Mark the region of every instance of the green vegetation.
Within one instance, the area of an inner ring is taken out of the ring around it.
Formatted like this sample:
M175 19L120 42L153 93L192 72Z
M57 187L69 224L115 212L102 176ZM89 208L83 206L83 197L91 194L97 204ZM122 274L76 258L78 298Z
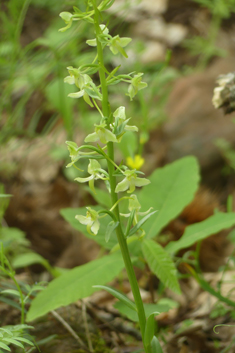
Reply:
M204 221L187 226L182 237L174 241L162 242L161 231L172 221L192 202L200 184L200 172L197 159L192 156L187 156L156 170L147 178L140 170L144 162L143 153L151 131L160 126L166 118L165 107L169 90L169 84L180 74L170 66L170 51L166 54L165 62L147 67L139 63L124 67L115 65L114 56L127 58L128 49L133 43L118 30L118 20L107 13L115 0L93 0L79 1L75 4L69 1L8 0L4 2L0 17L2 21L0 52L0 65L5 68L0 73L1 94L0 99L0 146L7 146L14 139L43 137L61 122L69 154L65 154L65 146L55 146L54 158L69 162L63 172L67 178L89 186L88 191L98 205L76 208L64 208L59 212L72 227L97 243L102 249L102 255L90 262L69 270L55 268L44 258L30 249L30 243L20 229L8 227L3 220L11 195L6 195L2 186L0 192L0 275L3 282L0 300L20 311L20 324L0 328L0 352L10 351L12 344L24 352L29 352L41 343L28 332L34 327L25 324L63 307L89 296L98 290L105 290L118 300L114 306L122 316L133 322L141 333L145 353L162 353L163 341L154 317L179 306L178 302L163 297L163 293L168 289L181 296L180 279L193 276L202 289L218 299L210 318L215 318L228 314L233 318L235 303L233 298L222 293L221 284L215 289L206 280L200 268L199 257L201 242L212 235L235 226L235 215L229 198L227 212L216 211ZM222 21L235 11L235 1L218 1L196 0L199 4L208 8L211 14L211 24L207 38L197 37L187 40L186 45L194 56L200 54L198 64L203 69L213 56L226 54L215 43ZM21 43L27 11L31 8L45 12L46 20L51 24L32 41ZM158 279L160 299L151 303L143 303L140 293L140 289L133 266L141 270L147 267L151 275ZM50 275L52 279L49 283L26 284L18 280L16 270L40 264ZM125 269L133 295L132 301L122 291L106 285L119 277ZM234 171L234 151L228 142L221 140L216 143ZM27 109L35 93L42 97L29 119ZM86 135L83 145L78 146L75 133L80 130ZM192 320L185 320L182 327L191 326ZM229 265L221 269L222 275L229 269ZM187 272L183 274L180 270L182 263ZM158 105L153 106L152 101L157 97ZM182 249L190 249L181 256ZM231 232L230 239L234 243L234 236ZM65 26L61 26L63 19Z

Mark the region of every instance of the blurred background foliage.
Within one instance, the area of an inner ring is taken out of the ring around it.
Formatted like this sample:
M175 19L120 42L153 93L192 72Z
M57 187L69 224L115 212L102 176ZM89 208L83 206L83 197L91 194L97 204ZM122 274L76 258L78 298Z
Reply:
M81 22L68 31L62 33L57 30L63 26L62 20L58 16L60 12L71 10L74 1L54 0L50 1L36 0L10 0L1 2L0 19L2 23L0 31L0 84L1 90L0 101L1 127L0 144L5 143L14 136L20 137L25 136L32 138L38 135L47 134L60 121L63 125L68 139L72 139L78 123L85 131L89 130L97 116L97 112L89 111L82 100L74 100L66 97L74 87L64 84L63 79L67 74L66 66L72 66L77 67L92 60L94 55L84 42L88 38L92 38L93 34L89 24ZM141 64L136 58L122 70L138 71L146 74L145 81L148 81L149 87L148 92L141 93L139 100L135 102L129 112L142 132L142 140L147 140L148 130L162 123L166 117L164 111L164 104L170 87L166 85L177 76L177 71L166 66L171 54L168 51L166 61L153 63L149 65ZM111 14L106 14L111 32L118 30L121 36L126 34L127 24ZM126 87L115 87L111 91L111 98L115 108L128 103L127 99L123 98L121 94L126 91ZM138 54L145 49L143 40L137 40L132 47L138 59ZM107 51L106 64L111 69L117 64L112 61L111 56ZM158 108L151 111L151 101L159 94ZM123 18L131 5L127 0ZM76 6L84 7L83 1L76 1ZM158 75L153 73L162 73Z
M71 11L73 5L84 8L84 1L77 0L75 4L73 0L2 0L0 7L0 20L2 24L0 31L0 144L5 144L13 137L19 138L24 137L33 138L47 134L58 126L64 128L67 140L72 140L81 130L87 133L97 119L98 113L86 106L83 100L70 99L66 96L75 88L62 81L67 74L66 67L71 66L77 67L93 60L94 55L85 42L87 38L93 38L93 30L89 24L80 22L64 33L58 32L59 28L63 27L63 22L59 16L61 11ZM118 33L122 36L131 36L134 32L134 38L128 49L129 60L124 63L120 57L113 57L108 50L105 57L107 67L111 70L116 66L122 64L120 72L128 72L135 71L145 73L144 79L148 84L148 89L140 92L138 96L131 105L125 95L127 87L121 84L117 86L110 87L110 100L114 110L121 105L127 106L127 115L133 118L132 123L139 127L139 141L134 141L130 151L126 151L124 142L120 148L124 156L142 153L143 146L148 140L150 131L160 126L167 118L165 107L173 81L181 75L196 69L204 69L215 56L226 56L226 49L218 47L217 42L218 33L224 20L229 20L235 11L235 0L193 0L187 6L195 11L202 7L206 11L207 25L204 36L193 31L186 32L182 25L172 25L166 15L163 22L161 14L155 13L155 6L168 8L168 1L156 1L152 3L153 8L152 25L159 29L159 35L163 50L158 60L146 58L154 47L154 41L147 42L144 36L146 29L142 24L138 27L138 22L143 18L134 10L142 5L140 0L115 1L122 6L122 11L105 13L104 21L108 23L111 33ZM186 60L183 64L178 65L173 53L183 50L184 56L196 57L194 61ZM58 159L67 157L66 148L57 146L53 151L54 157ZM132 11L136 18L129 20ZM187 26L190 19L190 15L187 20L183 20ZM173 13L178 7L173 5ZM147 10L143 6L142 15ZM193 61L193 68L189 63Z

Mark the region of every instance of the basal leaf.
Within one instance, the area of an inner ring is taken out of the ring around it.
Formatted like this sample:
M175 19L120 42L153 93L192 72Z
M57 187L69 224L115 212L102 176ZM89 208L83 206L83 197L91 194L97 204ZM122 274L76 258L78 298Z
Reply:
M135 311L137 311L135 303L132 301L126 296L122 293L111 287L101 285L97 285L92 287L95 287L93 288L103 289L105 290L118 299L130 308Z
M146 321L145 331L144 338L144 343L147 347L148 346L150 345L152 340L154 336L155 328L155 322L154 317L160 312L156 312L154 313L153 313L149 316L148 317Z
M138 194L138 198L141 204L141 211L144 211L151 207L159 212L152 216L150 221L146 222L143 228L146 231L147 237L155 237L161 230L165 226L181 212L185 207L185 206L191 202L198 187L199 179L199 167L196 158L189 156L190 157L185 157L162 168L157 169L148 179L152 182L143 188Z
M124 265L123 261L120 254L112 254L90 262L84 265L76 267L53 280L44 291L40 292L33 301L27 315L27 321L31 321L59 307L67 305L92 294L95 290L92 286L105 284L110 281L119 274Z
M170 256L162 247L162 246L150 239L145 239L142 244L142 250L145 258L151 270L161 281L164 285L173 291L179 294L181 293L174 264Z
M114 307L118 310L119 310L121 314L127 317L131 320L135 322L138 322L138 316L137 312L129 307L124 303L120 301L116 303L115 302ZM169 311L171 307L166 304L150 304L144 303L144 308L146 317L150 316L151 314L155 312L159 312L160 313Z
M108 216L100 220L100 228L98 234L94 236L88 233L86 229L86 226L83 225L77 220L75 218L76 215L86 215L87 210L84 206L83 208L68 208L60 210L61 215L72 225L72 227L81 232L87 237L97 242L98 244L107 249L112 249L117 243L116 235L110 237L109 242L105 242L105 235L107 227L110 221L110 217ZM101 210L101 207L97 206L92 206L92 210L93 209L97 211Z
M156 336L154 336L151 343L151 349L152 353L163 353L161 346L159 342L159 341Z
M201 222L188 226L185 231L182 237L177 241L173 241L168 244L165 248L168 252L172 253L176 253L181 249L188 247L192 245L196 242L201 240L213 234L220 232L221 230L229 228L235 225L235 213L225 213L219 212Z

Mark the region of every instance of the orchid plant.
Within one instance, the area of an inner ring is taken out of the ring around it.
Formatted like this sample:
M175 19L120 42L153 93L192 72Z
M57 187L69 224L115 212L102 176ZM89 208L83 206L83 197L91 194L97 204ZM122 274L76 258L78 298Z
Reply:
M139 220L143 216L150 215L151 208L144 212L140 212L141 206L134 192L136 187L142 187L149 184L149 180L143 177L143 173L138 170L144 162L137 160L138 167L134 168L136 163L132 163L130 168L123 164L118 166L115 162L115 147L121 140L126 131L138 132L138 127L129 125L130 118L126 116L125 106L121 106L114 111L110 108L108 86L124 82L128 84L126 95L132 100L139 91L148 85L142 81L143 73L132 72L124 75L118 73L120 66L109 72L104 63L104 50L110 49L113 55L121 55L127 58L127 54L124 48L131 42L131 38L122 38L117 35L112 37L106 24L102 23L102 13L113 4L114 0L104 0L99 3L95 0L86 0L87 11L83 12L74 6L74 13L62 12L60 16L67 26L59 30L63 32L72 26L73 21L85 20L94 26L95 38L85 41L90 46L96 48L97 52L92 63L84 65L78 68L68 67L69 76L65 77L64 82L77 87L79 91L75 93L70 93L69 97L76 99L82 98L91 107L97 109L100 115L100 121L94 124L94 130L84 140L86 144L79 147L75 142L66 141L72 161L66 167L75 167L80 158L89 160L87 171L88 177L78 177L74 180L80 183L88 182L91 190L95 193L95 181L99 179L104 181L111 198L112 206L109 210L103 209L97 211L88 206L86 215L76 215L77 221L86 226L89 233L95 235L99 232L101 217L111 217L106 234L106 242L115 230L123 258L136 305L144 347L146 353L161 352L161 348L157 339L153 334L149 340L148 334L150 322L152 323L154 315L150 315L150 320L146 320L144 308L127 244L127 239L133 232L133 228L142 238L145 233L141 227L147 217ZM119 203L125 200L129 200L129 213L123 214L119 212ZM100 84L96 85L91 76L98 72ZM121 216L128 218L125 232ZM98 160L102 160L102 164L107 166L102 168ZM119 293L114 291L113 294L118 297ZM96 145L89 145L96 142ZM126 192L125 196L121 195Z

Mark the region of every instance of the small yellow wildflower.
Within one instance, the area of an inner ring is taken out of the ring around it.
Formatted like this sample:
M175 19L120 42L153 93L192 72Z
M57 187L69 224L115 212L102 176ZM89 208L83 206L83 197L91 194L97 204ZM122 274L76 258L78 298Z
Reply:
M129 156L126 160L127 166L131 168L132 169L140 170L139 169L141 168L145 161L144 158L143 158L139 155L135 155L134 158L133 158Z

